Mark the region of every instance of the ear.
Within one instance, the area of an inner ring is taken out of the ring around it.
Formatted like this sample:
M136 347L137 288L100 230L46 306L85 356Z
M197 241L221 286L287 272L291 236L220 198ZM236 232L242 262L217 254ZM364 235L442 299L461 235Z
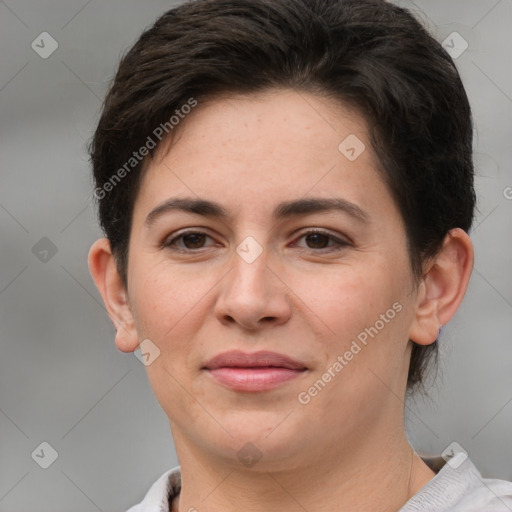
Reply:
M88 258L89 268L94 281L102 297L109 315L116 329L116 338L115 342L118 349L124 352L132 352L138 348L139 342L131 307L128 301L128 297L127 292L117 269L116 263L110 247L109 239L103 238L96 241L90 249Z
M424 274L418 289L416 309L416 314L409 333L409 339L420 345L427 345L433 343L438 337L440 327L448 323L454 315L462 301L467 288L473 267L474 259L474 252L472 243L467 233L459 228L454 228L446 236L441 249L433 258L428 261L428 271Z

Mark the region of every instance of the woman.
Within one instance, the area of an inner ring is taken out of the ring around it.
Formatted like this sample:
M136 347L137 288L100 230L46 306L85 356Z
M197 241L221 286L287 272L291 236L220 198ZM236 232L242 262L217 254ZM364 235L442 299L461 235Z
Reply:
M473 264L473 248L469 236L474 206L471 112L465 92L450 57L407 11L381 1L297 0L200 0L172 9L147 30L123 59L107 98L91 148L101 224L107 236L92 245L89 266L116 329L116 346L125 353L140 349L154 393L168 417L180 465L160 477L134 512L259 510L314 511L492 511L512 509L512 483L483 479L465 453L452 452L442 467L416 453L407 440L403 424L405 395L420 388L430 359L436 354L439 329L453 317L465 294Z

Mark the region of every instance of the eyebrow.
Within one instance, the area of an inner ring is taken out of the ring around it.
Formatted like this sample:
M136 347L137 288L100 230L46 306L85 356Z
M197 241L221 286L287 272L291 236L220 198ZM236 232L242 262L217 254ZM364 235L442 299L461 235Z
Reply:
M355 204L344 199L340 198L304 198L302 199L289 201L281 203L276 207L273 213L273 219L277 220L309 214L336 211L344 212L362 223L371 223L371 218L368 213ZM160 217L174 211L179 211L196 214L208 217L218 218L225 221L230 218L228 211L218 203L208 200L192 198L173 198L165 201L153 209L147 216L144 223L149 227Z

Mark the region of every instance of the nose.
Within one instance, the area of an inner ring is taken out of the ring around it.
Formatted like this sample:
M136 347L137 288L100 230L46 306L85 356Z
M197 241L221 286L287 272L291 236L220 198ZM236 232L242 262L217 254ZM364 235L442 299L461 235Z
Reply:
M220 283L221 287L215 306L215 315L220 322L226 325L237 325L243 329L252 331L276 325L282 325L290 319L291 313L291 304L288 297L286 285L277 276L277 272L269 267L266 251L264 251L256 260L249 263L237 254L234 254L233 261L234 267Z

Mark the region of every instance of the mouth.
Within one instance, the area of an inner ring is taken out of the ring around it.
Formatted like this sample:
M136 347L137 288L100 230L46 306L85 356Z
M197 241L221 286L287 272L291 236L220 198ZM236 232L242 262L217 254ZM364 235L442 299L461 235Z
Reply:
M237 351L231 351L219 355L207 362L203 369L207 371L218 383L235 391L256 392L267 391L303 374L307 371L307 367L302 363L282 354L265 351L250 354Z

